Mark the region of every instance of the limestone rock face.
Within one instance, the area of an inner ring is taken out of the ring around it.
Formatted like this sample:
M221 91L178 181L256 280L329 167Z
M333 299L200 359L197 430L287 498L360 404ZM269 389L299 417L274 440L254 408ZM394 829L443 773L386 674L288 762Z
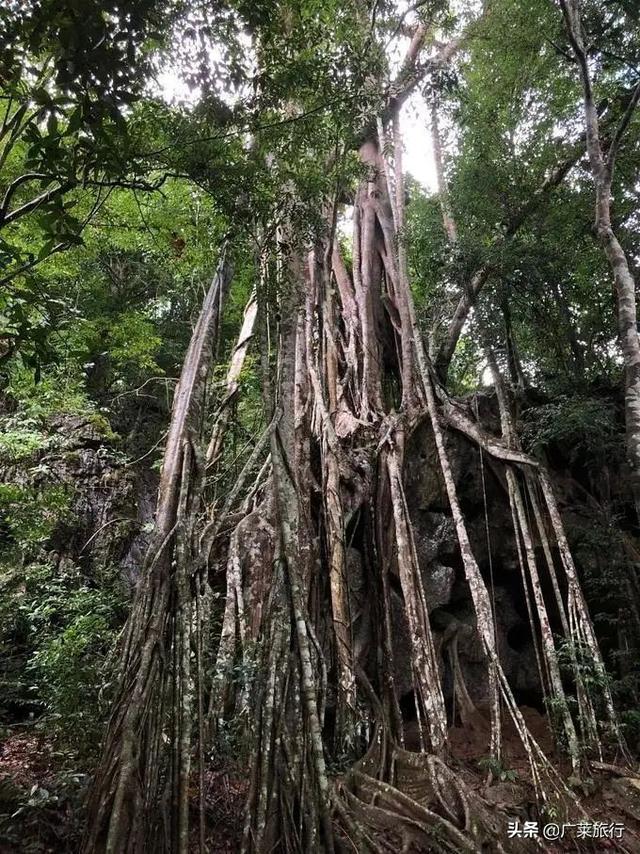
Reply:
M411 646L410 634L406 618L404 604L399 593L392 591L390 599L391 609L393 668L393 673L396 690L400 696L409 694L413 688L413 679L410 654Z
M420 518L420 526L416 533L416 548L420 562L425 565L437 559L455 554L457 548L457 544L453 520L450 515L443 512L418 511L411 506L414 521Z
M541 695L533 645L520 573L505 482L501 471L485 456L481 462L478 448L456 433L448 433L447 438L449 456L473 548L493 603L499 648L504 667L517 699L535 705L540 703ZM485 663L468 586L466 582L453 522L439 469L431 427L424 425L416 430L407 446L405 462L405 487L425 595L437 646L455 630L457 634L459 661L469 693L477 704L489 698ZM396 679L400 690L411 691L411 674L408 667L409 637L400 594L393 601L394 660ZM441 653L445 698L451 700L452 680L448 655ZM480 409L487 410L488 404L480 400Z
M152 525L155 503L156 475L146 469L142 474L126 464L116 438L100 415L74 415L58 414L51 417L41 429L39 440L34 439L32 450L12 457L0 454L0 483L14 486L17 495L21 494L46 508L47 494L56 489L58 509L51 530L41 544L42 556L51 562L71 561L81 566L89 576L92 568L112 564L120 567L123 575L130 583L135 583Z
M430 613L436 608L448 603L451 597L455 580L455 571L453 567L444 565L433 560L426 568L422 570L422 579L427 605Z
M440 470L431 426L425 422L410 436L405 450L403 471L407 503L413 526L413 537L440 668L447 709L452 707L453 679L448 645L455 634L460 666L470 697L479 706L488 699L487 666L477 630L474 610L461 559L455 528ZM473 550L491 597L501 660L517 701L541 708L541 692L519 565L503 469L485 456L481 461L478 447L454 432L446 432L448 452ZM380 568L371 563L385 558L367 552L359 522L361 511L372 498L373 475L370 463L361 455L355 465L340 472L343 478L342 500L347 527L346 575L354 653L357 665L370 674L379 673L380 662L374 660L372 638L381 618L375 605L379 598ZM392 674L398 694L410 707L413 684L410 637L395 552L391 548L387 567L390 599ZM273 549L261 540L259 518L254 514L243 523L244 552L254 554L254 560L243 559L243 577L248 588L264 553ZM334 658L330 608L319 615L320 638L328 663ZM491 410L491 403L480 399L478 406L484 421L496 431L500 428Z

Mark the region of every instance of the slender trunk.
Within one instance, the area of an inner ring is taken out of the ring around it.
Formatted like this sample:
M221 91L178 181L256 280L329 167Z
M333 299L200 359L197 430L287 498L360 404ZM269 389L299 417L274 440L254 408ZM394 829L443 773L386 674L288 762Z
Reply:
M524 374L519 356L512 323L508 296L505 291L501 304L501 309L503 317L505 329L505 340L509 372L511 381L514 386L524 390L527 386L527 382Z
M430 107L430 126L437 185L437 190L440 202L444 229L451 247L457 243L458 235L456 223L452 212L446 177L442 143L438 115L438 101L433 97Z
M230 412L230 403L237 392L239 379L242 372L250 343L252 339L257 310L257 302L253 291L245 308L241 330L230 360L225 383L225 396L222 402L220 412L215 422L211 437L206 454L207 468L213 466L218 460L220 456L225 430L229 420Z
M415 674L416 692L422 704L424 714L429 730L430 749L437 754L442 754L447 744L447 727L446 714L441 687L439 670L428 615L428 610L415 550L402 482L400 460L402 456L402 436L398 432L394 438L394 446L388 451L387 462L395 529L396 552L412 647L412 664Z
M626 110L615 132L606 157L603 151L597 110L593 94L588 58L583 39L580 0L560 0L570 41L578 66L582 86L588 157L595 186L595 223L596 231L613 274L617 301L618 336L623 358L624 368L626 439L627 460L630 471L630 482L639 522L640 518L640 340L638 334L635 283L628 259L612 227L611 214L612 181L617 151L640 97L640 83L636 85Z
M571 351L574 371L577 378L582 379L584 375L585 362L583 348L578 339L571 314L568 302L563 293L561 288L558 283L553 281L553 289L557 306L565 327L567 339Z
M381 409L382 404L380 382L380 351L375 323L373 300L379 296L375 279L375 204L376 184L374 167L369 165L369 176L360 188L354 211L354 286L361 326L362 370L360 411L358 416L364 421L375 420L375 413Z

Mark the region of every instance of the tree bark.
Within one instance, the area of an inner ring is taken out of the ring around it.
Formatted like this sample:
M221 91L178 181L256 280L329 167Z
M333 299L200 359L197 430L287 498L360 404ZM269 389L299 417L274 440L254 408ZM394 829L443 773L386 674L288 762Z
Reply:
M595 187L595 228L614 277L617 305L618 336L624 364L626 439L627 460L630 471L630 481L638 519L640 523L640 340L638 334L635 283L628 259L612 226L611 215L612 183L617 152L640 96L640 83L636 84L626 110L619 123L608 151L605 156L600 135L598 112L594 99L588 58L583 39L580 0L560 0L570 42L578 66L582 89L588 156Z
M157 500L154 537L146 556L139 585L126 628L120 686L107 731L101 759L89 801L87 830L82 851L110 854L141 853L153 848L169 847L179 854L186 854L188 842L188 784L190 769L191 685L190 660L191 609L190 574L194 558L193 523L201 495L204 456L200 437L201 411L219 323L220 312L231 278L231 268L224 249L218 269L208 292L190 342L174 399ZM171 820L166 823L162 811L162 773L170 773ZM166 727L173 735L172 748L169 752L163 737Z

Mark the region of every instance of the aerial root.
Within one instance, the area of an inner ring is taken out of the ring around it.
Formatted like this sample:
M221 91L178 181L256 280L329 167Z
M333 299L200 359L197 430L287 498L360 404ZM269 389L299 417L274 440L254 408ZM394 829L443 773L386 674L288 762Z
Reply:
M410 752L393 744L391 751L394 782L375 777L363 770L359 762L333 786L332 803L336 835L345 851L353 850L371 852L426 850L437 852L480 852L489 840L497 851L516 851L505 840L508 816L489 804L437 755ZM535 850L535 843L518 838L518 851Z

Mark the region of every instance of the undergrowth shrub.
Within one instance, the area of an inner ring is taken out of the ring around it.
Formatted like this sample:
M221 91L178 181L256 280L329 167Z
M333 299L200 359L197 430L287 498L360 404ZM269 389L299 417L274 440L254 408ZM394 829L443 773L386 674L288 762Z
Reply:
M59 563L30 563L20 568L0 569L0 657L5 663L0 675L2 716L43 729L80 755L91 755L98 745L111 683L109 655L124 619L125 592L116 567L102 573L99 586L95 586L71 560Z
M554 443L560 444L568 449L570 461L575 461L582 453L592 458L613 460L619 458L622 448L622 428L616 417L615 407L611 402L592 397L577 395L558 395L553 401L529 409L524 413L522 438L526 448L534 452Z

